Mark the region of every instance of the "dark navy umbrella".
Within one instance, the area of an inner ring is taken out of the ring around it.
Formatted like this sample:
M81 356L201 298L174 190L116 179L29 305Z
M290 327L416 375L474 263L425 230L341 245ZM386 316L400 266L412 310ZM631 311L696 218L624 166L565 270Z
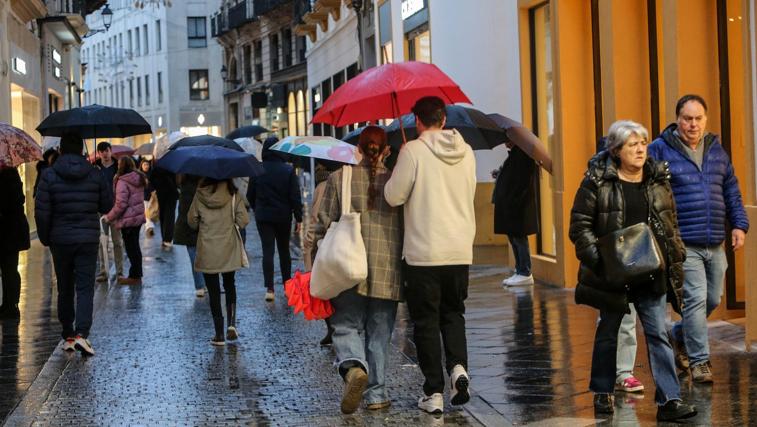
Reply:
M68 132L75 132L84 139L103 138L123 138L143 134L148 134L152 132L149 124L140 114L133 110L109 107L95 104L88 106L55 112L46 117L37 127L37 131L44 136L60 136Z
M258 176L264 173L263 165L251 154L228 149L217 146L196 146L192 147L181 147L170 150L157 162L157 166L178 174L188 174L212 178L219 180L238 177Z
M231 140L210 135L198 135L200 136L186 137L181 139L169 147L169 150L171 150L183 147L217 146L237 151L244 151L240 145Z
M229 133L225 138L233 140L239 138L253 138L263 133L270 132L269 130L261 126L255 125L249 125L237 129Z

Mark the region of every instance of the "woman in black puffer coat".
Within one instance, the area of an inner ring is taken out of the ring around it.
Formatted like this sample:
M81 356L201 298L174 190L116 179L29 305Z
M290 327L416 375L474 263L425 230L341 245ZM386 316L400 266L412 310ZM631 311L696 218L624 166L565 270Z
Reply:
M29 226L24 209L25 197L22 183L18 170L14 167L0 167L0 232L4 235L0 241L0 271L2 275L2 304L0 308L0 318L18 319L20 315L18 305L20 296L21 280L18 270L19 252L30 248Z
M648 133L644 127L631 121L620 121L613 124L609 130L607 150L599 153L591 160L583 181L576 195L571 214L569 237L575 245L577 256L581 263L575 302L589 305L600 310L600 318L595 336L590 387L595 394L594 403L596 412L613 413L613 393L616 376L616 354L618 331L629 302L633 303L643 326L646 338L652 375L656 384L655 400L659 406L657 416L658 420L676 420L696 415L696 408L681 401L679 384L675 368L672 348L667 336L666 317L666 301L670 300L676 310L680 311L680 290L683 282L682 263L685 257L685 249L680 237L667 164L655 161L647 156ZM649 282L632 287L611 287L605 279L596 239L609 233L639 223L646 223L650 226L663 253L667 269Z

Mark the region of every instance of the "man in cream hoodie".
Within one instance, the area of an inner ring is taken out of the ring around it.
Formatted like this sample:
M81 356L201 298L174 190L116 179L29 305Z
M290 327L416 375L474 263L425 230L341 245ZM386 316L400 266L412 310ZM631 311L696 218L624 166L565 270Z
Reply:
M476 184L475 161L472 149L456 130L443 130L446 119L445 103L438 97L425 97L417 101L412 110L415 115L419 138L407 143L402 149L391 177L384 189L386 201L393 206L404 205L404 238L403 255L406 265L406 297L409 311L414 324L414 337L420 367L425 377L424 394L419 400L419 408L431 413L443 413L444 374L442 368L440 333L443 337L447 368L451 383L451 404L460 405L469 401L467 365L467 350L464 313L465 309L464 301L467 296L469 266L472 262L472 249L475 231L474 197Z

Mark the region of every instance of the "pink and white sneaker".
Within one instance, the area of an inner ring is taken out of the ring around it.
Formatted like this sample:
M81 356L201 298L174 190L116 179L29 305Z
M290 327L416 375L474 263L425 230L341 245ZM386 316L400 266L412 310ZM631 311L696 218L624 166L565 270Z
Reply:
M631 393L636 392L640 392L644 390L644 386L638 379L633 376L627 378L621 382L616 383L616 390L618 390Z

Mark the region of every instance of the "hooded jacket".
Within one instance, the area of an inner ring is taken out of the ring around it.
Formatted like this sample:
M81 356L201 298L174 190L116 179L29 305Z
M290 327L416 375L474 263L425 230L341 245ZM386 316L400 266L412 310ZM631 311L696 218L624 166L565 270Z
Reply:
M649 156L669 162L672 176L671 183L678 211L678 217L682 238L687 245L704 246L721 245L726 238L726 219L732 227L748 232L749 221L744 209L741 195L731 161L716 135L707 133L704 137L702 170L697 166L684 150L683 144L674 133L678 125L671 123L649 147Z
M130 227L137 227L145 223L144 195L144 191L146 180L142 174L135 171L133 171L121 176L114 177L114 185L115 201L113 209L106 216L107 220L113 223L118 229Z
M625 287L618 289L609 288L604 279L604 273L597 245L597 239L623 227L625 211L624 198L616 164L606 151L601 151L590 160L585 176L576 194L571 212L569 236L575 247L577 257L581 263L575 297L577 303L589 305L602 310L627 312L628 308L628 293ZM680 313L681 291L683 284L682 264L685 258L685 250L677 224L675 205L669 181L670 175L667 163L648 158L644 166L642 186L649 205L650 226L663 253L667 269L665 274L642 289L657 295L666 294L674 309Z
M427 130L418 139L410 141L402 148L391 177L384 187L384 194L389 206L403 206L405 227L404 233L403 257L410 266L472 265L472 251L476 228L474 202L476 183L475 158L471 148L457 130Z
M105 214L111 209L113 203L110 190L100 170L91 165L83 156L72 154L62 154L53 165L45 170L38 186L35 204L35 217L39 241L46 246L55 245L90 243L98 243L100 232L98 213Z
M29 226L24 210L25 196L23 191L23 187L18 170L14 167L4 167L0 169L0 233L4 236L0 240L0 255L10 254L29 249L30 245Z
M291 223L293 215L297 223L302 222L302 204L298 179L292 166L286 163L286 159L283 154L269 149L277 140L273 138L269 138L264 145L262 157L265 174L251 178L247 191L247 199L255 214L255 220L259 222Z
M244 249L241 238L233 225L243 228L249 223L249 217L242 198L238 193L234 196L229 194L227 182L220 182L214 190L213 186L198 186L187 216L188 227L198 231L197 244L197 253L194 266L195 270L205 273L220 273L236 271L243 267L243 253Z

